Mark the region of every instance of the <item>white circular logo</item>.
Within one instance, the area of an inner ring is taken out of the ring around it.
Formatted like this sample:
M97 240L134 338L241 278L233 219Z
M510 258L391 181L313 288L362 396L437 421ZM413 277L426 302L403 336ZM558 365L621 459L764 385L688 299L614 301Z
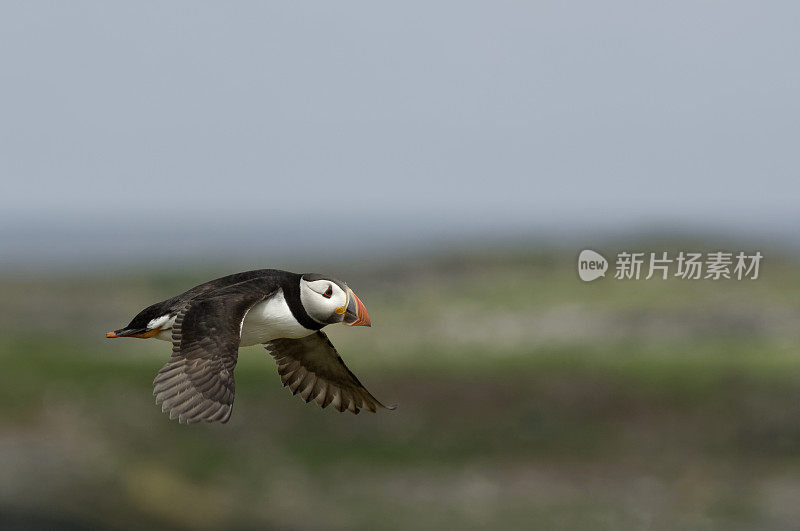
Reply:
M608 268L608 261L600 254L592 250L587 249L580 252L578 259L578 274L582 281L589 282L604 276Z

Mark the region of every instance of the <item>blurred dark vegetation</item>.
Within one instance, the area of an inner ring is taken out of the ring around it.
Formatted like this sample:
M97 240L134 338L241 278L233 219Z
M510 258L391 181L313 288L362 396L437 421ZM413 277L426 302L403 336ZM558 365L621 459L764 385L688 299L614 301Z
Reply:
M171 352L167 342L105 339L104 332L121 326L146 305L240 268L180 266L167 271L130 270L113 272L6 274L0 282L0 528L373 529L585 528L718 529L793 528L800 520L800 280L795 257L767 252L757 281L616 281L611 276L586 285L577 279L574 252L526 252L510 249L399 257L379 263L296 264L295 270L318 269L344 278L366 303L375 324L372 329L329 328L329 334L352 370L381 401L400 404L397 411L354 416L307 405L281 387L272 359L258 346L240 350L235 411L229 424L184 426L170 421L153 402L151 380Z

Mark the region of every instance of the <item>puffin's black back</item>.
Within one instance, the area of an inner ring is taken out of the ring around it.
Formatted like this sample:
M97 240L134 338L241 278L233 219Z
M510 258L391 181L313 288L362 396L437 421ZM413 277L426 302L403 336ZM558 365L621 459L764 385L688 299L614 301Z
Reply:
M174 314L189 301L214 296L215 292L222 290L243 282L254 280L263 281L250 283L248 287L251 291L256 290L268 294L279 288L283 288L287 303L292 312L301 324L311 329L318 329L322 327L308 316L300 303L299 284L301 275L281 270L271 269L261 269L228 275L199 285L169 299L154 304L146 308L134 317L124 330L134 330L145 329L148 323L152 320L170 313Z

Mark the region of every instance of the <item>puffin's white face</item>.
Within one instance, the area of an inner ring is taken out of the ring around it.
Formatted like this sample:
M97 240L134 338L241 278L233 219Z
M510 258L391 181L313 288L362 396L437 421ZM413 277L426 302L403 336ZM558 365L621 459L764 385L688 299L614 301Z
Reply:
M348 302L348 293L334 281L324 279L308 281L301 278L300 283L300 298L305 311L315 320L324 324L340 323L344 320Z

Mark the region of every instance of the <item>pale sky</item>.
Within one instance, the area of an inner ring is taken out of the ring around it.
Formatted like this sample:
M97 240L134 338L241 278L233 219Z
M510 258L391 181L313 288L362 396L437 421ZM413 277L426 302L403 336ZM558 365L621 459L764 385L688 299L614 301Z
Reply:
M158 236L153 255L165 256L187 244L212 249L238 234L242 246L305 245L351 239L383 242L429 234L500 234L513 231L549 238L561 231L577 234L589 228L671 227L797 233L800 178L800 4L793 2L692 1L684 2L55 2L6 1L0 4L0 222L6 255L59 245L90 257L103 252L89 243L107 237L144 248Z

